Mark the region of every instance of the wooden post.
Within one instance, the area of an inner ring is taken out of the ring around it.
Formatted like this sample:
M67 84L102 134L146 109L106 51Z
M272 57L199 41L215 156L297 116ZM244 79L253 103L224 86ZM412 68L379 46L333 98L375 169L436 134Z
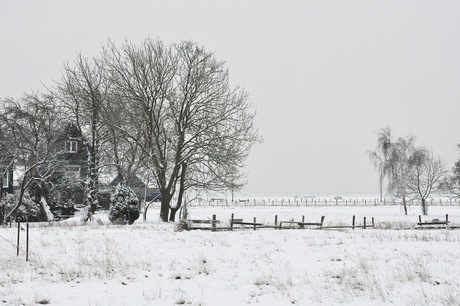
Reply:
M230 227L231 232L233 229L233 225L234 213L231 214Z
M446 226L448 226L448 214L446 214Z
M256 224L255 226L256 221L256 217L253 218L254 222L254 230L256 230Z
M422 221L421 219L421 215L419 215L419 223L423 222Z
M17 222L18 226L17 241L17 256L19 256L19 251L20 235L20 221Z
M355 223L355 215L353 215L352 220L352 229L354 229Z
M375 228L374 217L372 217L372 228Z
M29 249L29 223L27 223L26 238L26 262L28 261Z
M320 221L321 225L320 227L322 227L325 217L326 216L322 216L321 219L321 223Z
M305 221L305 217L303 214L302 219L302 223L306 222ZM303 223L300 227L302 230L304 227Z
M279 216L275 215L275 222L274 220L275 230L279 227L277 225L278 217Z
M215 231L216 229L216 216L214 213L212 216L212 231Z
M364 217L364 222L363 229L366 229L366 217Z

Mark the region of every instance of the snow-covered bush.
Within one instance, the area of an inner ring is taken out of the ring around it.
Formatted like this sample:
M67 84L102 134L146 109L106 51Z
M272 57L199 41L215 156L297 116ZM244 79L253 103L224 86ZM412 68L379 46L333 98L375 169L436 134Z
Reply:
M39 204L35 203L27 192L23 195L22 204L18 209L14 218L18 221L25 222L35 222L40 221L40 208ZM2 199L2 206L4 206L5 214L6 215L14 208L17 203L19 199L19 193L13 194L6 194Z
M119 184L116 188L115 192L111 194L111 204L108 217L111 222L116 223L123 223L128 222L128 224L131 224L140 217L139 205L139 201L137 196L133 190L129 187L124 185Z

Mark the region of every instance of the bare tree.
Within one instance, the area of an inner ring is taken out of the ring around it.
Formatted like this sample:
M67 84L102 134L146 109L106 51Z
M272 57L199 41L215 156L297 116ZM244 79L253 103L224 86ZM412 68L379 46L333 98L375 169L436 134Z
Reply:
M30 94L25 96L21 100L7 99L2 101L3 109L0 117L1 127L2 131L6 131L9 138L7 145L12 149L12 153L16 166L22 167L22 181L20 184L19 199L14 208L5 215L5 220L13 216L21 205L26 190L31 187L35 194L35 203L43 203L43 199L47 196L47 192L51 178L57 170L61 162L59 158L60 150L55 145L60 126L59 112L56 109L56 103L52 97L38 94Z
M13 144L12 137L6 127L4 120L2 120L2 116L0 116L0 225L3 224L6 205L3 205L2 200L3 196L12 191L13 178L11 174L13 168L15 157L15 147ZM4 112L6 109L0 109Z
M447 172L443 161L439 157L434 156L433 152L427 150L423 148L417 148L411 155L408 161L410 170L408 171L406 187L409 194L410 194L421 201L422 209L422 213L425 215L429 214L426 201L432 193L437 192L440 188L440 183L443 177Z
M441 183L441 188L444 193L447 193L448 196L455 198L460 198L460 160L458 160L455 164L450 174L446 177L444 179ZM460 145L457 146L460 148Z
M375 151L366 151L369 158L374 167L379 173L379 181L380 201L383 202L383 189L384 181L385 177L389 175L389 171L391 167L389 162L391 162L390 157L392 151L393 141L390 127L386 127L381 129L378 133L377 147Z
M89 212L95 212L98 202L99 176L102 166L100 162L101 156L101 148L108 136L108 132L104 124L103 115L108 105L107 94L107 87L97 65L95 60L90 60L78 54L77 58L72 66L68 63L64 66L62 78L58 86L58 95L60 98L69 121L74 122L83 138L82 140L87 150L89 171L89 175L86 181L86 200L89 207Z
M407 180L410 169L410 165L409 161L415 149L414 145L415 137L411 136L404 138L400 137L391 147L388 163L388 191L392 193L403 201L404 212L407 216L407 198L408 194L407 187Z
M135 142L141 149L145 166L151 170L161 193L160 219L167 221L171 209L169 220L174 220L176 211L180 208L182 196L186 189L199 184L207 188L214 188L228 186L229 177L234 177L248 153L253 143L259 140L253 121L255 115L249 111L250 106L245 92L238 88L230 88L228 71L222 61L218 61L213 54L191 42L185 42L167 47L159 40L146 39L139 47L127 42L118 49L111 41L103 51L101 65L105 69L113 93L120 97L123 104L127 106L123 119L119 125L119 129L129 141ZM179 190L179 200L175 205L170 204L177 187Z

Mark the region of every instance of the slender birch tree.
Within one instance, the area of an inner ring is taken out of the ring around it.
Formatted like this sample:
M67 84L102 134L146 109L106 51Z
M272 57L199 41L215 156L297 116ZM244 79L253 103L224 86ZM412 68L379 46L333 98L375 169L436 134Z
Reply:
M379 183L380 201L383 202L383 191L384 179L389 175L390 163L390 157L393 145L393 141L390 127L386 127L381 129L378 133L377 147L375 151L367 151L368 156L375 169L379 172Z

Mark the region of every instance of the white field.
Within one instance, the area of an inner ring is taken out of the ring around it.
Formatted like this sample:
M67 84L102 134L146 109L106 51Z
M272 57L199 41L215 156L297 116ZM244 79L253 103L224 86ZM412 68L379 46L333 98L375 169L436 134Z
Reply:
M352 216L356 215L357 223L361 223L364 216L375 219L377 229L313 230L278 230L268 229L218 232L202 231L176 232L174 224L157 223L157 208L150 210L148 221L139 220L132 226L111 226L105 215L98 216L106 225L99 225L95 222L83 226L76 221L65 221L52 224L30 225L29 263L25 261L25 231L21 231L20 255L16 256L17 228L0 228L0 305L34 305L38 304L67 305L260 305L460 305L460 229L419 230L413 228L418 219L420 207L411 207L409 216L404 216L399 206L331 207L192 207L191 219L208 219L214 214L227 226L231 213L250 222L256 216L258 222L273 224L275 215L281 220L300 219L304 214L306 221L319 222L320 216L325 215L325 226L342 224L350 226ZM439 207L431 206L429 219L434 218L444 219L447 213L452 225L460 225L460 206Z

